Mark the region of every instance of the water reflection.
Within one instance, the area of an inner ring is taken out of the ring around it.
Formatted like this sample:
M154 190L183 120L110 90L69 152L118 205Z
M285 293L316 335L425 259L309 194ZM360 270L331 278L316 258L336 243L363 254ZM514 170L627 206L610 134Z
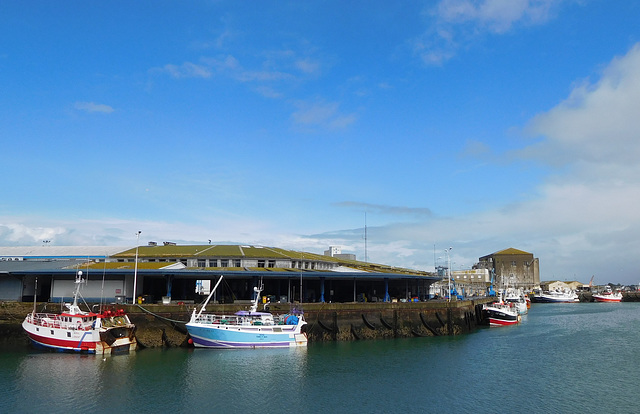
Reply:
M499 409L505 390L509 391L509 408L519 412L635 412L635 395L640 373L635 364L640 358L640 348L633 345L640 340L640 303L616 304L543 304L533 306L522 325L497 329L483 329L465 336L311 344L307 348L240 350L147 349L135 353L105 358L67 354L20 352L0 352L0 406L3 412L32 412L65 413L83 410L98 413L133 411L137 413L180 412L225 413L245 412L312 413L337 412L345 413L464 412L489 412ZM604 396L615 395L617 404L612 407Z
M217 350L197 349L190 352L186 369L186 375L193 380L188 383L185 389L193 397L207 396L206 408L208 412L232 412L253 411L257 409L257 403L264 407L272 407L275 411L286 400L287 396L300 395L305 376L308 350L305 346L299 348L243 350Z
M27 400L14 402L14 410L23 410L28 407L44 407L53 406L75 410L93 410L97 405L102 383L95 381L100 375L102 361L92 355L82 355L55 353L30 353L23 358L17 368L14 389L15 394L21 396L28 396ZM91 387L91 392L87 392L89 383Z

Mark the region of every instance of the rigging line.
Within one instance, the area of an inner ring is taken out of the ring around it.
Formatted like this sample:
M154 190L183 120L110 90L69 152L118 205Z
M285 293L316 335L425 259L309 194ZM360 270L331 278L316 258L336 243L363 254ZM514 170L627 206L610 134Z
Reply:
M143 311L159 319L165 320L174 323L185 324L189 321L181 321L170 319L154 313L144 308L138 304L136 304L137 307Z

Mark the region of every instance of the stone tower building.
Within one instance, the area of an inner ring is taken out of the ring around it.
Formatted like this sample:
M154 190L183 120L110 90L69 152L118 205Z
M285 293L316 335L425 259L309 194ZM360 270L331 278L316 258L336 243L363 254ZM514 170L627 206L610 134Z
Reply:
M478 268L487 269L495 273L495 279L494 283L497 289L506 286L528 289L532 289L540 285L539 266L539 259L534 257L532 253L527 252L513 248L508 248L479 258Z

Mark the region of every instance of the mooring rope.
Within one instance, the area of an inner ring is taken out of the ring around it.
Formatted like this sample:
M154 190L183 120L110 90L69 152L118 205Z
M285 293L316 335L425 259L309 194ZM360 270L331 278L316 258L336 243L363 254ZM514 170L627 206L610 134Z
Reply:
M135 305L143 311L159 319L165 320L174 323L185 324L188 322L186 321L180 321L171 319L154 313L144 308L138 304Z

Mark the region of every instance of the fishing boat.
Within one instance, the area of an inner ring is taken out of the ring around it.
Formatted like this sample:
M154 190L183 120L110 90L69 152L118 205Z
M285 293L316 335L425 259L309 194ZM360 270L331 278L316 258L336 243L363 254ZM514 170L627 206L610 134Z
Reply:
M579 301L578 295L571 291L566 290L562 291L556 290L557 291L544 292L540 292L534 295L533 301L537 303L573 303Z
M505 293L504 298L504 302L511 304L516 309L519 314L524 314L528 313L528 308L526 299L524 294L521 289L508 288Z
M513 304L503 302L501 299L493 303L483 305L483 312L484 320L488 322L489 326L494 327L514 325L521 321L521 317L518 311Z
M97 313L82 311L78 305L78 299L80 295L80 287L85 281L82 277L82 271L77 272L75 283L74 299L72 304L65 303L66 311L59 313L36 313L34 300L34 310L25 317L22 326L35 347L59 351L80 352L102 354L133 351L137 348L137 342L135 336L135 325L131 323L123 309L113 309L101 311Z
M259 297L263 287L261 282L259 287L254 287L255 298L249 311L239 311L231 315L225 315L202 313L223 278L222 275L199 311L195 307L189 322L185 325L190 336L189 342L196 347L221 349L228 348L257 348L262 347L275 348L307 346L307 334L301 331L306 322L301 312L294 312L277 316L265 311L261 312L257 311Z
M613 292L610 286L607 286L603 292L595 294L593 296L594 301L599 302L621 302L623 297L621 292L617 291L618 292Z

